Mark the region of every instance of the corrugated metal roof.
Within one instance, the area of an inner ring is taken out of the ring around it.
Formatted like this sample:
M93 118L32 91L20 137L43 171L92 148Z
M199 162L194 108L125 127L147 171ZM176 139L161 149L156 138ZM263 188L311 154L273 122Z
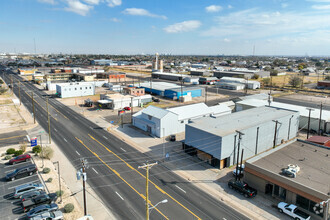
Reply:
M160 119L167 115L170 112L166 110L161 108L157 107L151 105L146 108L142 110L142 113L149 115L156 118Z
M151 84L152 89L156 89L162 91L166 91L164 90L169 89L178 88L182 86L176 84L164 82L152 82ZM141 87L148 88L150 88L150 82L146 83L141 83Z
M222 116L215 118L208 117L206 118L196 119L188 125L198 129L207 130L208 132L218 136L225 136L235 132L237 130L242 130L262 124L269 121L278 119L285 116L294 114L296 112L278 108L270 107L264 107L254 108Z
M230 108L225 104L220 104L213 106L209 107L211 110L213 114L217 114L225 112L231 112L231 108Z
M300 115L305 117L309 117L309 111L307 107L289 104L278 102L271 102L271 105L269 106L280 108L296 111L300 112ZM237 102L237 104L241 104L244 105L257 107L269 105L267 100L247 99L242 101ZM320 109L310 108L314 110L311 111L311 118L315 118L318 119L320 115ZM330 111L326 110L322 110L322 119L328 121L330 121Z
M198 104L194 104L177 107L168 109L168 111L172 112L178 115L178 120L190 119L201 116L209 114L213 113L212 112L212 110L204 103L196 103Z

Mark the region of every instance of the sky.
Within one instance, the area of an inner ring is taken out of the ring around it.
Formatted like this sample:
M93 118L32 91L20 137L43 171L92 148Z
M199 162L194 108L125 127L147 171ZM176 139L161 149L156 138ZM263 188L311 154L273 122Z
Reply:
M307 56L330 55L330 0L0 0L0 52L54 53L93 54L152 54L157 52L161 54L186 55L289 55Z

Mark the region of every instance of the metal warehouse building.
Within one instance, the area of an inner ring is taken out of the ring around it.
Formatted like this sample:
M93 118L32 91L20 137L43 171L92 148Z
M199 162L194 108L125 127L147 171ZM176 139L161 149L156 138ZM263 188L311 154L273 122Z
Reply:
M60 84L56 85L56 92L58 96L62 98L77 97L95 95L95 85L92 83L62 83L64 84Z
M237 130L243 133L240 144L241 149L244 149L244 160L272 148L283 142L296 137L298 129L299 117L299 113L294 111L271 107L260 107L215 118L212 117L197 119L186 125L185 142L183 147L187 153L194 155L212 165L221 169L235 164L234 158L236 158L238 150L238 142L239 136Z
M153 72L152 74L152 78L161 79L176 81L181 81L185 75L181 74L170 73L160 72Z
M300 113L299 128L302 129L308 129L309 108L303 106L301 106L289 104L277 102L271 102L270 106L286 109L299 112ZM264 100L248 99L249 100L245 100L237 102L236 103L236 111L240 111L257 107L269 105L268 101ZM310 128L311 130L318 131L319 126L320 110L314 108L310 108L311 109ZM321 121L321 130L328 133L330 132L330 111L324 110L322 110Z
M141 83L140 87L145 88L145 92L151 93L157 95L166 97L172 99L177 100L182 96L184 96L199 97L204 95L204 88L199 87L195 86L191 86L187 87L188 86L182 86L182 93L181 92L181 86L172 83L160 82L154 82L150 83Z

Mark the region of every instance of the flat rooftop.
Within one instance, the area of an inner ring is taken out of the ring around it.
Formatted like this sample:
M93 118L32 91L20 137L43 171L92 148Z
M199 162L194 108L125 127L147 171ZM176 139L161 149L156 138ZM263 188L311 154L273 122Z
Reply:
M290 180L309 187L322 193L327 194L330 192L329 184L330 182L330 149L320 147L300 141L296 141L276 151L263 157L259 156L260 158L257 157L252 160L251 164L255 165L261 168L280 175L282 169L287 167L289 163L290 164L298 165L300 167L300 171L296 178L292 178L281 175L283 178L287 178Z
M226 136L233 133L237 130L243 130L274 120L290 115L295 114L296 112L288 110L273 107L269 107L263 106L265 107L254 108L222 116L215 118L208 117L206 118L196 119L188 125L198 129L202 129L208 132L218 136Z

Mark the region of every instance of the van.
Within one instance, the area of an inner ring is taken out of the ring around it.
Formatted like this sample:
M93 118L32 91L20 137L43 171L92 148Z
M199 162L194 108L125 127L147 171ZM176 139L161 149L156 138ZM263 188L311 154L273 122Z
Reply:
M44 190L44 186L40 183L29 183L31 184L26 184L19 186L15 188L13 197L16 198L20 198L23 194L34 191L38 190L39 191Z

